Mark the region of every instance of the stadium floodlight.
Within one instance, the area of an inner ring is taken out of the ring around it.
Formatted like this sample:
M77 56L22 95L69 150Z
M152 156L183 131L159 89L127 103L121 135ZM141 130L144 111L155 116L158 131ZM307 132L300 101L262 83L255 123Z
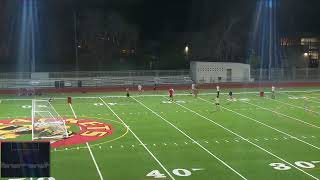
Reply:
M41 100L33 99L32 102L32 140L43 139L56 139L67 138L68 134L64 119L59 115L55 109L51 104L51 103L46 100Z
M189 47L187 45L185 48L185 52L187 55L189 51Z

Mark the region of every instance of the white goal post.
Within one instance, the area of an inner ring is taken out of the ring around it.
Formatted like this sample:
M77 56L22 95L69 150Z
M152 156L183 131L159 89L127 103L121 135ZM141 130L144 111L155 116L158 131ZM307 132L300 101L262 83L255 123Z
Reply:
M67 127L66 129L65 121L58 113L49 101L45 100L32 99L32 140L47 139L56 139L67 138L68 136Z

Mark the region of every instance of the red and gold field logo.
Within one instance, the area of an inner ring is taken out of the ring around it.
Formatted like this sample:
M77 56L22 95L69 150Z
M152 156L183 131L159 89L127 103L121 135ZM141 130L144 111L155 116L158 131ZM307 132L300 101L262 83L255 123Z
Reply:
M72 119L65 119L66 125L68 132L68 138L64 139L51 139L51 147L59 147L68 146L87 143L85 142L95 141L110 135L113 133L113 129L111 125L106 123L94 120L84 119L76 119L70 118ZM5 140L16 139L21 138L24 136L31 136L32 131L31 118L25 119L16 119L0 120L0 139ZM77 126L80 130L76 132L71 130L73 126ZM46 131L46 129L42 129L38 131Z

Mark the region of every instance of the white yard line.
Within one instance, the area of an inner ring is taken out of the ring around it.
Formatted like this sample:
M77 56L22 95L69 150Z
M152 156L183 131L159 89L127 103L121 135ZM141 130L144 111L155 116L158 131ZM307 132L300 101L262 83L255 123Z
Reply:
M178 128L173 124L154 111L148 107L146 105L135 98L134 97L130 97L133 99L141 105L163 120L164 121L166 122L178 131L189 139L194 143L196 144L205 151L216 159L235 173L243 179L247 179L237 171L230 166L225 162L218 157L210 151L204 147L199 143L192 138L184 132Z
M304 97L305 102L306 101L312 102L320 104L320 101L314 101L309 99L305 99ZM290 95L286 93L282 92L278 92L281 94L283 94L289 97L290 97ZM319 98L314 97L310 96L306 96L306 97L319 100ZM303 94L303 96L304 96L304 95Z
M255 104L243 101L241 102L257 107L261 109L269 111L285 117L295 120L308 125L316 128L320 128L320 127L311 123L309 123L307 122L294 117L292 117L282 113L269 109Z
M99 176L101 180L103 180L103 177L101 173L97 163L94 156L88 143L87 141L86 144L92 159L97 170ZM77 118L77 117L72 105L70 103L69 105L72 111L75 118ZM81 130L81 127L80 128Z
M108 109L123 123L133 135L146 150L153 158L162 168L169 176L172 180L176 180L175 179L171 174L164 166L155 156L146 146L140 139L131 129L122 119L118 116L104 100L100 97L99 98Z
M316 101L308 99L304 99L307 101L315 103L320 104L320 101ZM306 97L319 100L319 98L308 96Z
M234 113L238 115L246 118L251 120L264 126L274 130L280 133L290 137L299 141L310 146L319 150L320 150L320 147L318 147L312 144L302 140L294 136L280 130L264 123L255 119L240 113L225 107L220 105L220 107L230 112ZM200 97L198 98L200 99L211 104L215 104L211 102Z
M293 164L280 157L269 151L254 143L238 134L229 129L214 121L186 107L180 104L176 103L174 103L201 117L204 119L205 119L222 128L223 129L236 136L247 142L263 151L276 158L288 164L301 172L314 179L320 180L318 178L310 174L302 169L301 169Z
M294 105L280 101L275 99L270 99L272 98L265 97L265 99L269 99L268 100L277 102L283 104L293 107L304 110L314 113L320 115L320 113L309 109L307 108Z

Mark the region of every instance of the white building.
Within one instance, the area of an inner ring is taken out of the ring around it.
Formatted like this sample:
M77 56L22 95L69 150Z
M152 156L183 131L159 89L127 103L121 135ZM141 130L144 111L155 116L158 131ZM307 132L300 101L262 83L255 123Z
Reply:
M197 83L207 83L228 82L244 82L253 81L250 77L250 65L246 64L239 63L217 62L198 62L194 61L190 63L191 75L193 81Z

